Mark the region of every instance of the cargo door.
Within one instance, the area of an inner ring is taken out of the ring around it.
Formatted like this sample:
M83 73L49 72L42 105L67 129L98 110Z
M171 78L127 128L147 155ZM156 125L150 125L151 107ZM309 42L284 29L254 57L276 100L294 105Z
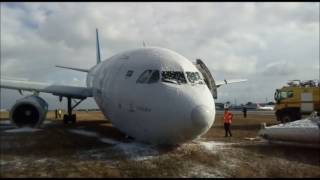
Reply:
M313 94L311 93L302 93L301 96L301 112L312 112L314 109L313 98Z
M214 78L212 76L209 70L202 60L198 59L196 61L196 65L197 69L201 72L204 78L204 80L208 87L211 92L214 99L217 99L217 89Z

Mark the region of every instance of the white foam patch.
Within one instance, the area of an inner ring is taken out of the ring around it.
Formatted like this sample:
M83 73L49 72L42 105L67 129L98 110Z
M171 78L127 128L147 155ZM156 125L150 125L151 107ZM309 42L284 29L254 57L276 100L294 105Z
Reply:
M55 123L49 120L45 120L43 123L44 124L50 124Z
M35 132L40 130L41 129L37 129L29 127L21 127L23 128L18 128L6 130L4 132L11 133L15 133L30 132Z
M72 129L68 131L76 134L87 136L90 137L98 137L99 135L97 133L89 131L75 129Z
M299 120L287 123L281 124L276 125L268 127L266 128L289 128L287 127L294 128L319 128L319 127L316 122L309 119L301 119L303 120Z
M8 162L3 160L0 160L0 166L4 166L4 165L8 164Z
M113 145L121 143L121 142L108 138L101 138L100 137L100 135L98 133L90 131L88 131L80 129L72 129L68 131L76 134L84 135L84 136L100 138L100 141L104 143L111 144Z
M100 141L104 143L111 144L113 145L121 143L121 142L111 139L107 138L101 138Z
M201 147L207 151L211 152L216 153L222 150L223 149L229 148L226 146L229 146L237 143L226 143L222 142L210 141L199 141L197 142L200 146Z
M251 141L258 140L260 139L257 137L254 138L250 137L246 137L243 139Z
M148 145L137 143L120 143L114 146L115 149L120 150L131 160L139 161L144 160L151 159L155 156L159 154L160 153Z
M218 148L220 148L226 144L221 142L210 141L206 142L201 141L199 142L198 143L207 150L214 150Z
M37 163L45 163L49 160L47 158L44 158L40 159L34 161Z
M99 138L101 142L114 145L115 146L111 147L117 151L120 151L125 154L128 158L128 159L138 161L150 159L159 154L159 152L154 149L150 146L145 144L137 143L136 142L128 143L118 141L108 138L104 138L100 137L100 135L94 132L83 130L75 129L71 129L70 132L82 135Z
M223 176L221 172L217 169L214 169L210 167L208 167L204 165L196 163L194 163L194 165L186 173L188 174L187 179L188 177L195 178L223 178Z

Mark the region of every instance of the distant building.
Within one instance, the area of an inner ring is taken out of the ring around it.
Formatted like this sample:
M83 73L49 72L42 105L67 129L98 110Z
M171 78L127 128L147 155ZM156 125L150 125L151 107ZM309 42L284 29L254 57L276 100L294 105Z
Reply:
M216 102L215 104L215 108L218 110L220 110L224 109L224 105L225 104L221 103Z

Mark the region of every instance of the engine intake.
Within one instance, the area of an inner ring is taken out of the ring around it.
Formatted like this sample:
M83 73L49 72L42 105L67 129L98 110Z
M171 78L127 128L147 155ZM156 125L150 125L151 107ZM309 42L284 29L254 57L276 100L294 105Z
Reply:
M13 124L18 127L22 127L26 126L31 127L37 127L41 125L45 118L48 110L48 105L46 101L39 97L34 95L32 95L23 98L17 101L15 105L11 108L10 115L10 119L12 123Z

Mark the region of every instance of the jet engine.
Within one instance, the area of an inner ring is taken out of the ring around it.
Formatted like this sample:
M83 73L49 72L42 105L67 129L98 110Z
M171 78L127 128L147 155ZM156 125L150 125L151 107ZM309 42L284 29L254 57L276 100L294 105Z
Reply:
M41 125L45 118L48 110L48 105L46 101L45 101L41 98L35 95L30 95L32 96L27 96L17 101L15 105L11 108L10 115L10 119L12 123L13 124L18 127L22 127L26 126L31 127L37 127Z

